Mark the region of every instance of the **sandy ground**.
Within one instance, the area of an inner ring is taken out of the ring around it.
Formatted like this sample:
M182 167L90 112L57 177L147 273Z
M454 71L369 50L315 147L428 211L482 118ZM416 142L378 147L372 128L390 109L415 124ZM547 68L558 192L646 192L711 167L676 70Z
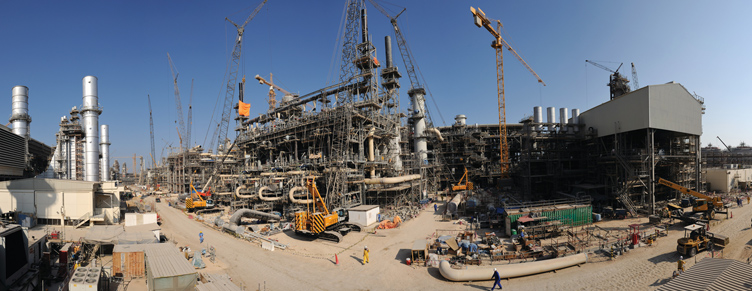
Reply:
M438 229L460 229L464 227L448 222L441 222L438 215L434 215L432 207L423 210L420 216L406 223L400 229L380 230L375 234L361 233L350 233L341 244L322 241L311 241L289 232L278 234L272 237L290 246L287 250L268 251L261 248L257 244L237 239L213 229L199 222L188 219L181 211L160 203L157 208L163 220L163 232L175 242L196 249L210 245L215 246L220 264L215 270L228 273L236 284L241 285L247 290L322 290L344 289L349 290L463 290L490 290L491 281L477 282L451 282L444 280L436 268L406 266L403 260L409 256L409 249L415 240L428 238ZM611 261L599 255L592 256L594 262L553 272L502 281L505 290L655 290L668 281L676 267L678 255L675 251L677 239L683 236L683 224L678 224L669 231L669 236L660 238L655 245L637 248ZM752 207L746 205L742 208L733 208L733 219L715 222L710 231L729 236L732 242L718 255L746 262L752 251L752 233L750 226ZM626 229L628 224L647 222L646 218L599 223L603 227L620 227ZM371 249L370 264L362 265L362 249L366 244ZM703 251L695 258L687 259L689 268L709 253ZM198 232L203 230L205 238L203 246L198 243ZM339 253L339 265L335 264L334 253Z

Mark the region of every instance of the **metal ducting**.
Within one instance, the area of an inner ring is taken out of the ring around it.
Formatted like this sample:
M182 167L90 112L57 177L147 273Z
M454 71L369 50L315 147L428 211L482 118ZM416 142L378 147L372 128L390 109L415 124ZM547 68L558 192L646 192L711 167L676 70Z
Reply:
M554 107L547 107L547 116L548 130L550 131L554 131L555 127L553 124L556 122L556 116L555 112L556 108Z
M534 126L535 130L539 130L541 129L541 125L538 125L543 122L542 115L542 107L540 106L536 106L534 107L533 118L533 123L537 125Z
M109 168L109 145L110 147L108 125L101 125L101 132L100 149L102 157L101 162L100 168L102 179L102 181L109 181L111 180Z
M83 87L83 107L81 110L83 117L83 130L85 135L84 154L84 180L94 182L99 181L99 170L100 166L99 157L99 133L98 135L99 125L98 118L101 113L101 110L98 105L98 99L97 78L93 76L87 76L82 79Z

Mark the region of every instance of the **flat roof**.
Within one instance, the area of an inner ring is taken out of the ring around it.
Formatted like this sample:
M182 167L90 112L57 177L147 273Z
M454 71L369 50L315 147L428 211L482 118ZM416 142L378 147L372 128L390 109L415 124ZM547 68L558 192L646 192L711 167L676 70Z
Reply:
M378 208L380 207L377 205L361 205L359 206L348 209L350 211L366 211Z
M146 263L149 272L151 272L150 278L158 278L175 277L184 275L197 274L196 271L183 254L179 252L176 248L170 244L157 244L159 245L163 245L166 247L148 247L144 250L146 257Z
M421 239L415 241L413 246L411 250L425 250L427 246L427 240L423 239Z

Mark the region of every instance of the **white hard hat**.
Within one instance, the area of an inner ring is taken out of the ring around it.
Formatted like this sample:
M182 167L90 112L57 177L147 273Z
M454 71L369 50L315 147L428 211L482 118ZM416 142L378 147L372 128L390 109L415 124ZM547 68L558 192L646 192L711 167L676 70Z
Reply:
M364 249L367 249L367 246L364 246Z
M683 256L680 256L680 260L683 259Z
M495 271L498 269L494 268L494 272Z

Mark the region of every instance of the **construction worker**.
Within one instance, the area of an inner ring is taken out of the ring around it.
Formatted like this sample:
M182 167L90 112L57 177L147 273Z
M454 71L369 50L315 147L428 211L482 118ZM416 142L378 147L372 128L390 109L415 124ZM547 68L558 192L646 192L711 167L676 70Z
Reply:
M680 258L677 262L677 270L680 274L684 272L685 272L685 261L683 260L683 256L680 256Z
M366 245L365 247L364 245L363 258L363 264L369 263L369 250Z
M503 288L500 283L500 276L496 268L494 268L494 273L492 277L492 278L495 282L491 290L493 291L496 288L497 284L500 290L503 289Z
M750 203L750 196L745 197L747 198L747 201L749 205Z

